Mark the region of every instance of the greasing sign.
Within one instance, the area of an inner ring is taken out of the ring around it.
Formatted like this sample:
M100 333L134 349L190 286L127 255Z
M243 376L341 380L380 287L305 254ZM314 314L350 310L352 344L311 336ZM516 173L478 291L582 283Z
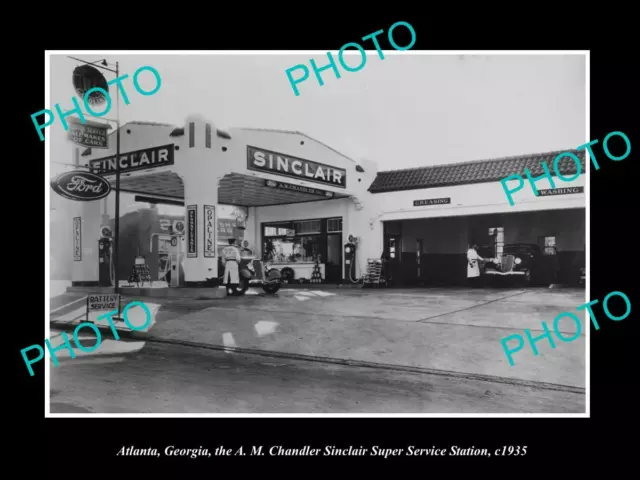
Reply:
M111 311L119 309L119 294L91 294L87 296L87 319L88 321L89 312L96 311Z

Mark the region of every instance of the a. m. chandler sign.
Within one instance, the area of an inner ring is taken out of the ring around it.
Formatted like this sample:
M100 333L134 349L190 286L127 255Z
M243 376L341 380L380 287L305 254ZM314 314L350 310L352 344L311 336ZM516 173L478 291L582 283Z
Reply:
M340 188L346 188L346 170L344 169L299 158L251 146L247 146L247 169L313 182Z
M265 180L265 186L272 188L274 188L292 191L330 198L334 197L334 193L316 188L302 186L283 182L278 182L271 180Z

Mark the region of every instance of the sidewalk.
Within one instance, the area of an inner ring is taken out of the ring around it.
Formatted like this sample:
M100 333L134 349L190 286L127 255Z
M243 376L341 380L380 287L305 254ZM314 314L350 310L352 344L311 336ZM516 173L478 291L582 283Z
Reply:
M110 362L122 359L127 355L141 351L144 346L145 342L141 341L134 342L110 339L103 334L100 345L96 350L89 352L76 348L73 344L71 333L66 332L67 337L74 348L75 359L67 348L61 348L54 352L59 365L64 365L68 364L77 365L83 364L85 360L90 360L93 365L96 359L104 360ZM64 330L51 327L50 340L51 345L54 349L63 345L64 339L61 334ZM86 349L92 349L96 344L96 337L92 333L87 334L79 334L78 339Z

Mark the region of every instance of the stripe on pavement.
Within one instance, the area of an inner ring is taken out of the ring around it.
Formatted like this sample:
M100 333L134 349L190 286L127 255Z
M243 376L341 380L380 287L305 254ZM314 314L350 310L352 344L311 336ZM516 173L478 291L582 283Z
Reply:
M328 292L317 290L319 291L315 291L315 294L324 297L329 296L333 296L336 294L334 293Z
M70 322L80 318L86 315L86 306L81 307L66 313L60 316L55 318L55 321L62 322Z
M61 306L54 309L50 311L50 313L54 313L64 308L74 304L80 301L83 301L87 299L87 297L86 296Z

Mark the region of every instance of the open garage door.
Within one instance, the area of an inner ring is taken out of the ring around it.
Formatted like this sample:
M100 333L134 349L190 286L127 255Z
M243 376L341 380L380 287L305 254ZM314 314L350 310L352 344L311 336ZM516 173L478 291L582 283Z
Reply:
M403 220L385 222L385 245L394 243L396 251L396 264L393 269L398 285L462 285L466 283L467 249L476 242L480 247L480 255L486 258L506 256L513 253L514 258L532 255L532 284L547 285L552 283L577 284L580 278L580 271L585 265L585 209L575 209L435 218Z

